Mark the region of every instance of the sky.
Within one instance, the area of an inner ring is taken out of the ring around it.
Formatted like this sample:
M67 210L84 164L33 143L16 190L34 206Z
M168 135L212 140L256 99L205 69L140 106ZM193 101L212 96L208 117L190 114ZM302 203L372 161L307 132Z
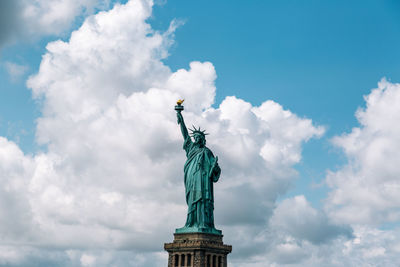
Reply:
M173 108L177 99L184 98L186 124L200 126L208 131L207 145L219 159L222 172L220 180L215 184L215 225L224 233L224 242L234 247L228 258L229 266L400 266L400 236L400 151L400 4L396 1L248 1L244 4L238 1L62 0L0 1L0 266L165 266L168 258L162 244L172 241L174 230L183 226L187 209L184 198L183 169L185 158L182 139Z

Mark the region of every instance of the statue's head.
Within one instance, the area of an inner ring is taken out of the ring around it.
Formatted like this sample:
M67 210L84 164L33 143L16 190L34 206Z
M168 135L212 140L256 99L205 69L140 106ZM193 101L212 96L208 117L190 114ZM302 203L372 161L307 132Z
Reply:
M191 137L192 136L194 140L195 141L193 142L201 147L205 146L206 142L206 140L205 136L209 134L205 133L205 130L202 131L200 128L200 127L197 129L193 126L194 129L190 129L191 133Z

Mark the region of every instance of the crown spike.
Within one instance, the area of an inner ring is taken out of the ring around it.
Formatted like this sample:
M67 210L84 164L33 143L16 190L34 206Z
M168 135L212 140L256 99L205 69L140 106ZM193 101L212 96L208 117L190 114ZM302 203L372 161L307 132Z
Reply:
M201 129L200 125L197 129L194 125L192 125L193 129L191 129L189 128L190 132L191 130L191 134L189 135L194 136L196 134L200 134L204 136L206 135L210 135L204 130L201 130Z

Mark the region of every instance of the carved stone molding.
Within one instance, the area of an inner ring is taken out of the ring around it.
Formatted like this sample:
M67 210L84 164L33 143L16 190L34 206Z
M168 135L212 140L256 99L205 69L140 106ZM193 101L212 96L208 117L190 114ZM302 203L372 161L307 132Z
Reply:
M222 235L218 235L202 233L175 233L173 243L168 243L164 244L164 249L169 252L168 267L184 266L187 267L227 267L227 256L232 250L232 246L223 244Z

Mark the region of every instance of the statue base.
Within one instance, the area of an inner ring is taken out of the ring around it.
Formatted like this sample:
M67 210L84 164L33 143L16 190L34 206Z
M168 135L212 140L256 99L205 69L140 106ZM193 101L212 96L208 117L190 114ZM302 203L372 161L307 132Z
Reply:
M227 267L227 256L232 250L232 246L224 244L222 240L223 235L197 232L198 233L175 233L173 243L168 243L164 244L164 248L169 254L168 267L182 266L187 267Z
M222 235L222 231L214 228L210 228L192 227L184 227L176 229L175 233L205 233L218 235Z

